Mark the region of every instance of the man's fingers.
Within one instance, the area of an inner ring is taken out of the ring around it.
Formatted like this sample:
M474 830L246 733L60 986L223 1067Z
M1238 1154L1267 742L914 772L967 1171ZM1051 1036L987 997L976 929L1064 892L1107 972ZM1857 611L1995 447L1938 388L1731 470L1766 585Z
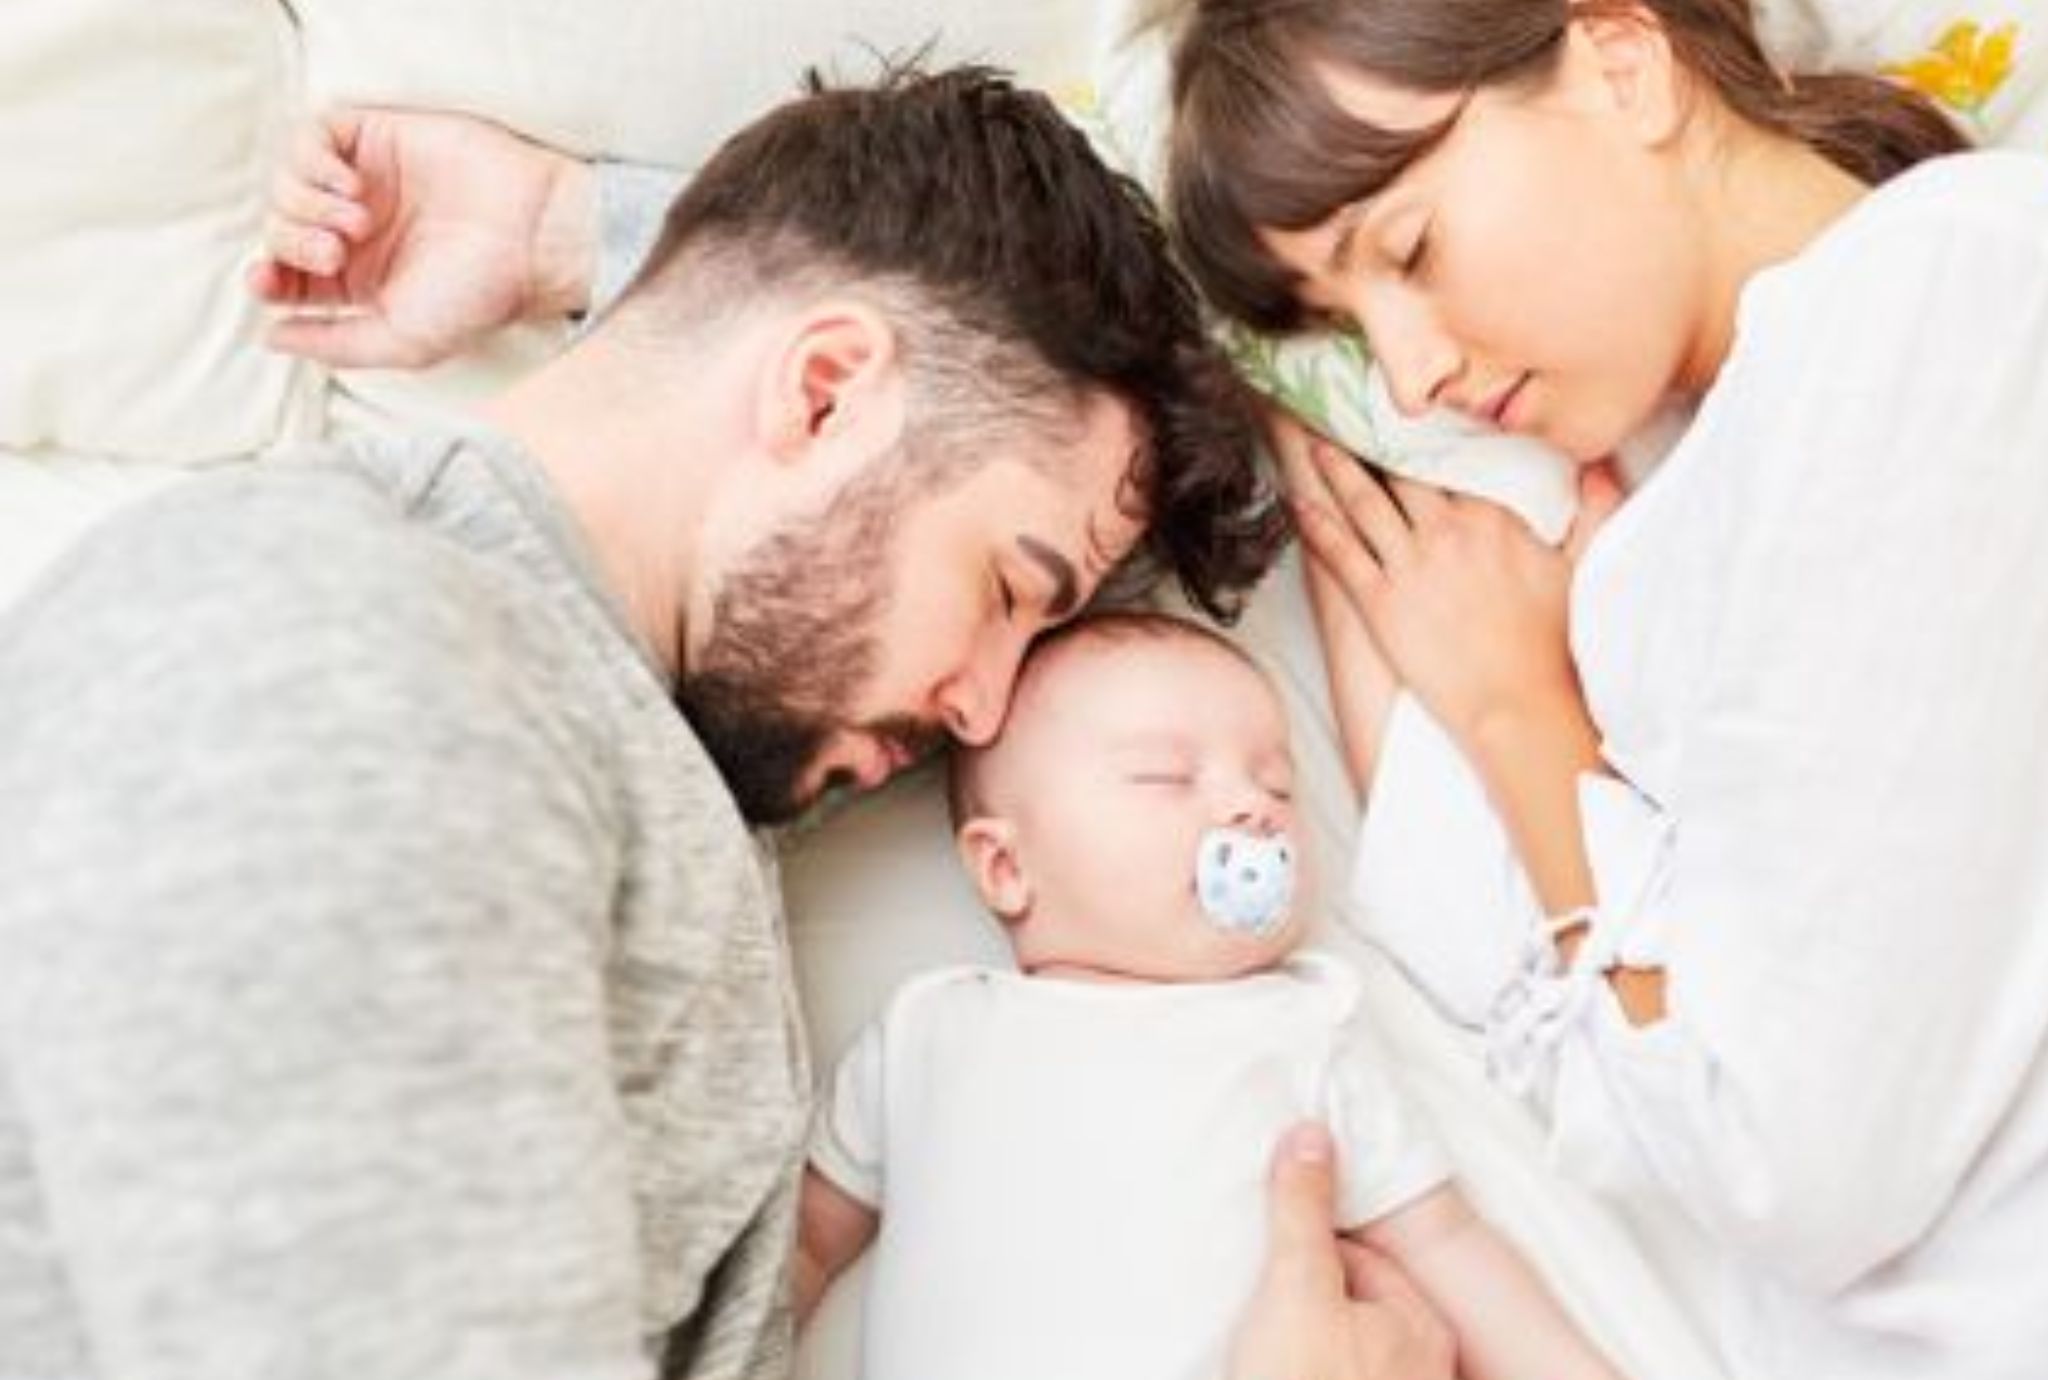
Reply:
M310 275L266 257L258 257L244 272L246 287L257 299L269 305L291 309L310 308L330 308L347 304L346 288L339 278Z
M1354 1241L1343 1240L1340 1252L1347 1294L1354 1299L1381 1302L1390 1302L1407 1299L1420 1303L1424 1301L1420 1292L1400 1266L1384 1253L1371 1247Z
M1340 1242L1346 1293L1353 1300L1372 1303L1402 1316L1417 1335L1431 1335L1448 1330L1441 1317L1401 1267L1387 1255L1368 1246L1346 1240Z
M290 316L273 323L266 334L266 342L272 349L336 368L388 367L399 368L415 367L431 361L420 347L396 335L385 321L371 314L338 316Z
M347 198L360 198L363 190L361 177L351 163L361 128L361 112L343 108L329 111L302 126L294 140L289 160L290 170L303 182Z
M299 226L325 228L356 242L366 238L372 227L371 213L362 203L286 172L279 175L273 183L270 210L283 222Z
M244 279L247 290L260 301L276 305L290 304L296 300L296 274L267 256L262 256L249 264L244 273Z
M1285 1134L1273 1158L1269 1180L1269 1235L1265 1287L1284 1291L1289 1297L1325 1297L1334 1301L1344 1293L1344 1278L1334 1227L1335 1173L1334 1148L1327 1129L1313 1123L1301 1123Z
M1341 1243L1346 1292L1351 1299L1374 1306L1399 1319L1400 1329L1416 1344L1442 1357L1446 1374L1455 1355L1455 1338L1448 1324L1396 1262L1386 1255L1367 1246L1346 1240Z
M343 240L332 231L273 216L266 220L263 247L270 257L286 267L321 276L331 276L339 273L345 265L346 254Z

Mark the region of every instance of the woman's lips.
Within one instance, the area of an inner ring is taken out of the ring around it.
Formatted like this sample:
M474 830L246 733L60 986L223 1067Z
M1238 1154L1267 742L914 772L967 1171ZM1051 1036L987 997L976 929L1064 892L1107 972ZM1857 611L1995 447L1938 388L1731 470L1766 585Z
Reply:
M1485 410L1486 419L1494 426L1502 430L1509 430L1511 409L1531 377L1526 373L1519 376L1493 399Z

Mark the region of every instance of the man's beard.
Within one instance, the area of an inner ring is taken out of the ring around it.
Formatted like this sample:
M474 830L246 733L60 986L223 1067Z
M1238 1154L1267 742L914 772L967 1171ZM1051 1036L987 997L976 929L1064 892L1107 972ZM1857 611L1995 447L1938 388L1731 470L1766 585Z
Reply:
M716 765L745 817L754 824L787 824L815 801L798 795L798 781L836 734L866 732L913 760L935 753L947 740L941 727L903 715L857 724L834 712L857 700L876 675L882 651L875 629L893 594L885 562L899 518L911 502L901 457L893 457L850 483L819 518L788 526L749 551L719 588L712 613L711 633L694 670L681 675L673 699ZM823 783L823 790L852 783L849 774L838 770Z

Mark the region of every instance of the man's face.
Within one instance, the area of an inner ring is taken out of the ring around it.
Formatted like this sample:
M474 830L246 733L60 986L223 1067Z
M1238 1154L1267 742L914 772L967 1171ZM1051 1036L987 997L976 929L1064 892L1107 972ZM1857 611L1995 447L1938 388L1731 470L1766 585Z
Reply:
M916 457L917 436L849 482L822 514L796 518L741 555L719 581L708 637L679 680L676 699L751 822L786 823L835 785L871 789L952 738L985 744L1002 724L1019 663L1032 636L1080 611L1109 569L1130 551L1143 529L1123 489L1139 436L1127 405L1097 396L1061 434L986 438L987 461L933 495L929 457Z

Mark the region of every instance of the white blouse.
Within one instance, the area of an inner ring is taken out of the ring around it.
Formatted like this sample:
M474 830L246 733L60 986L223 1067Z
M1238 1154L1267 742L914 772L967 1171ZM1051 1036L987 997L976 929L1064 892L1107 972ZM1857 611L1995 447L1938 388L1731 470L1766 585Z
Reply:
M1602 908L1580 971L1562 975L1530 939L1526 889L1501 879L1497 825L1465 826L1473 857L1433 881L1399 876L1418 800L1438 824L1474 814L1444 807L1442 740L1413 709L1395 717L1361 846L1360 886L1378 932L1456 1014L1489 1027L1498 1074L1543 1096L1560 1164L1625 1194L1630 1176L1676 1203L1736 1266L1719 1320L1732 1371L1744 1377L2030 1377L2048 1376L2048 703L2048 159L1988 152L1935 161L1884 186L1796 259L1759 275L1743 292L1733 352L1685 438L1599 535L1574 585L1572 641L1607 760L1622 780L1586 777L1580 787ZM1635 1029L1587 966L1618 959L1667 969L1669 1017Z

